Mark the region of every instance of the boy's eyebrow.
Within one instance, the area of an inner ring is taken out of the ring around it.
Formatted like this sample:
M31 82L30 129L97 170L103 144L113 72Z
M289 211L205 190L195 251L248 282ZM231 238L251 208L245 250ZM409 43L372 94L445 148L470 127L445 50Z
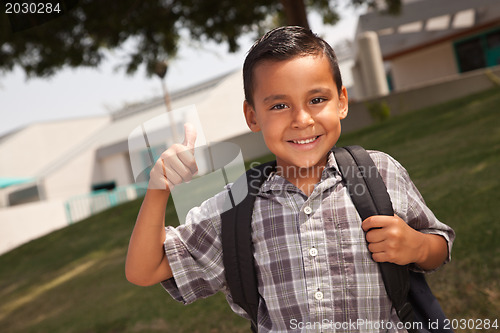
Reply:
M265 103L273 102L273 101L286 99L287 97L288 96L283 94L279 94L277 95L271 95L264 98L263 101Z
M265 103L269 103L274 101L286 99L288 96L284 94L278 94L274 95L271 95L264 98L263 101ZM318 87L320 88L315 88L308 91L308 94L313 94L320 93L327 94L331 92L331 89L322 87Z
M331 92L331 89L327 88L319 87L320 88L311 89L309 92L309 94L313 94L320 93L327 94Z

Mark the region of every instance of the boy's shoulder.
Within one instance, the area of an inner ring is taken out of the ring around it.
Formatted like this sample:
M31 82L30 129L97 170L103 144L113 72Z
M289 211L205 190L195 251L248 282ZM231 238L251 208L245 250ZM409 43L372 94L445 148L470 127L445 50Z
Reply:
M406 169L402 166L400 162L398 161L393 157L387 153L381 151L373 150L367 150L368 153L371 158L374 162L374 163L380 171L381 171L394 168L398 170L406 172Z
M366 151L371 159L375 165L376 169L371 171L370 168L373 168L373 165L366 165L359 164L358 166L362 169L368 168L368 170L361 170L368 172L374 172L375 176L377 171L381 174L385 174L389 170L396 172L401 172L406 173L406 171L402 165L394 158L390 155L382 151L374 150L367 149ZM330 166L336 168L343 167L339 166L339 162L336 157L333 150L330 153L328 160L329 161L327 167ZM362 163L362 156L357 157L360 158L359 163ZM356 146L352 146L353 148Z
M379 151L373 150L367 150L368 154L373 160L378 172L386 185L391 195L392 190L398 189L398 191L403 191L409 187L407 186L412 186L413 182L408 172L404 166L397 160L393 157L387 153ZM377 174L370 173L371 170L368 170L369 174L367 175L373 175L377 176Z

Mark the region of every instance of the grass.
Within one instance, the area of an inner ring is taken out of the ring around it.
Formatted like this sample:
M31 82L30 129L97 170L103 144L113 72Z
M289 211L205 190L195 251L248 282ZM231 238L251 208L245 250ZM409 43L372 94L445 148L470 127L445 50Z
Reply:
M232 313L221 294L185 306L172 300L160 286L144 288L131 285L124 277L124 260L129 239L141 201L137 200L109 210L20 247L0 257L0 331L8 332L249 332L248 323ZM452 262L437 273L429 276L428 280L450 318L482 318L497 319L500 312L500 246L497 239L500 235L500 225L494 217L500 198L500 184L497 171L500 166L500 134L499 119L500 91L492 90L441 105L399 116L369 128L342 136L338 145L360 144L366 148L384 151L392 155L404 165L436 216L454 228L457 234ZM173 205L169 205L167 215L173 224L177 223Z
M134 286L127 282L124 275L124 260L129 238L142 200L137 200L112 209L27 244L0 257L0 326L2 332L208 332L238 331L235 327L241 327L241 332L246 331L247 323L236 316L228 316L230 310L223 297L218 295L186 307L172 300L160 286L145 288ZM168 209L167 213L169 220L176 222L174 209Z

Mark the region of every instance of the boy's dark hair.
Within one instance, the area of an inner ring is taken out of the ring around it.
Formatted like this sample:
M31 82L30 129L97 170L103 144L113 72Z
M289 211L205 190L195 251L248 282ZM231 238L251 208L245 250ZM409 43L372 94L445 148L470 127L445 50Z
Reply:
M258 63L265 60L278 61L282 61L291 59L297 56L318 55L322 54L326 55L330 63L332 74L340 95L342 87L342 80L335 52L329 44L310 30L304 28L299 26L282 26L274 29L268 32L258 40L254 44L249 51L245 60L243 68L244 91L246 101L252 106L254 106L253 96L254 88L254 69Z

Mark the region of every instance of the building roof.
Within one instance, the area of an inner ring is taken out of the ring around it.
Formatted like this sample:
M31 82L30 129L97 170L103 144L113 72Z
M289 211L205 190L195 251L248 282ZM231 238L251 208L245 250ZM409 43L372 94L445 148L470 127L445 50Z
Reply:
M383 59L388 60L402 54L410 52L420 48L464 35L500 23L500 0L421 0L405 3L402 7L400 15L393 16L373 12L360 16L358 23L357 34L367 31L374 31L378 33Z
M190 97L202 95L201 93L208 91L216 86L235 71L231 71L210 79L182 89L176 90L170 93L170 98L173 103L180 104L177 102L181 101L186 102L183 100L187 97ZM112 116L113 120L116 120L130 116L146 111L150 110L159 106L165 108L165 101L163 96L158 96L151 99L130 105L113 112Z
M242 76L241 70L236 70L211 80L172 94L171 96L172 111L191 105L195 105L203 130L205 139L212 142L220 141L249 132L243 116L242 105L244 98ZM163 97L160 97L135 106L119 111L110 125L105 131L98 150L98 157L101 158L127 149L127 139L134 129L158 116L165 115L167 111Z

